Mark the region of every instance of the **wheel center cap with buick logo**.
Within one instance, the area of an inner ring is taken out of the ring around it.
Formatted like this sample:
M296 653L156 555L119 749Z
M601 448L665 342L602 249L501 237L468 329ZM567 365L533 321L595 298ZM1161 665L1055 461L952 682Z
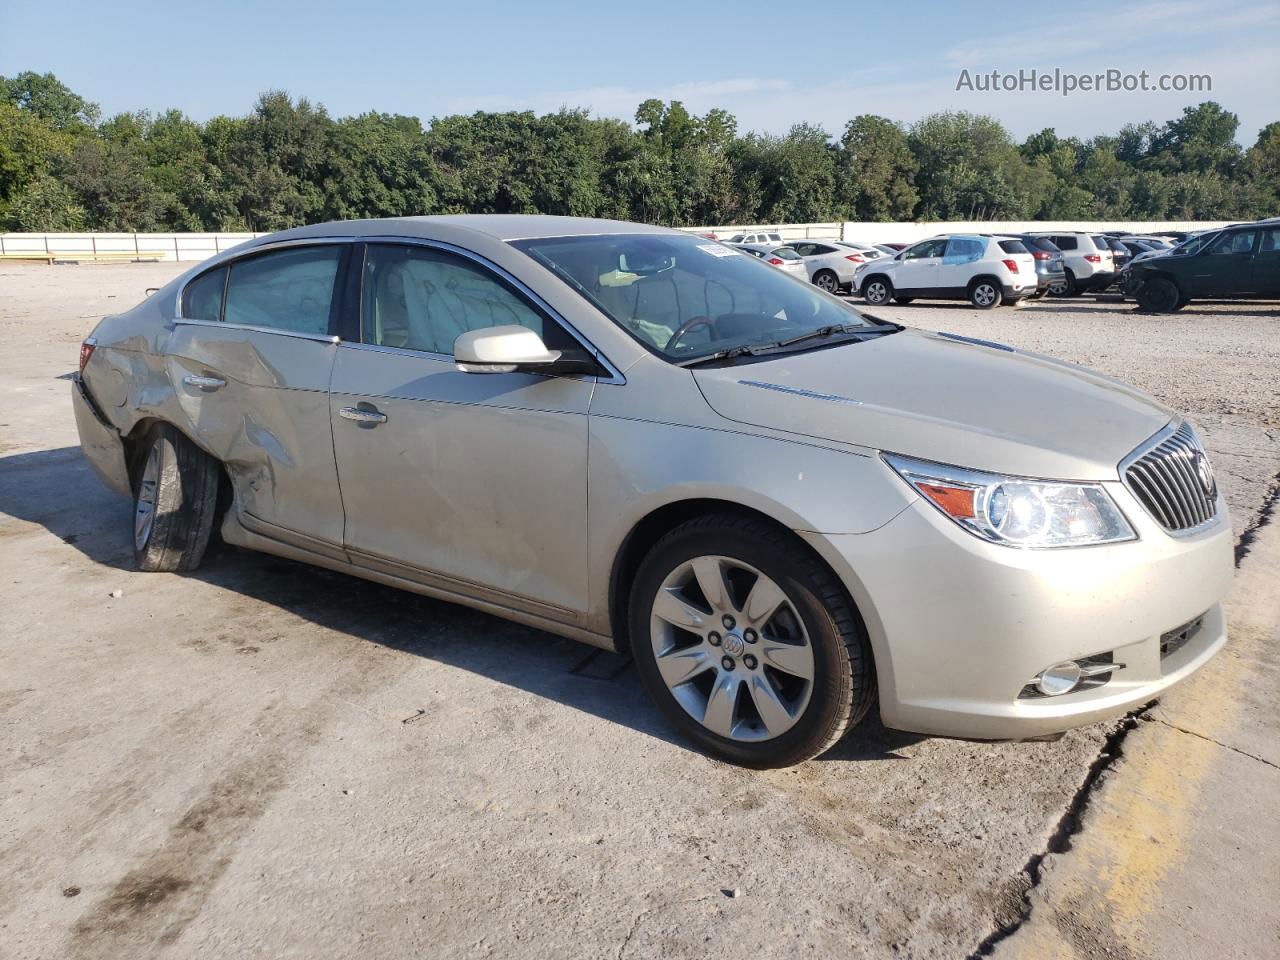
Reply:
M723 649L725 653L731 656L737 656L741 655L744 649L744 642L740 637L731 634L726 636L723 641Z

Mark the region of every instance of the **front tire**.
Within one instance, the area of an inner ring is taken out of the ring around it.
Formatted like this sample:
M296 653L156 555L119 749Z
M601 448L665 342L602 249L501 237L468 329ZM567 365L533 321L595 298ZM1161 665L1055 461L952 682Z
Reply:
M864 717L874 701L875 677L870 646L860 620L835 576L790 535L756 519L716 514L684 523L659 540L639 567L629 608L631 651L644 687L670 722L704 751L728 762L756 768L786 767L824 753Z
M1186 304L1175 282L1163 277L1154 277L1145 281L1137 290L1136 298L1141 309L1151 312L1166 313L1177 311Z
M216 513L219 481L219 463L171 426L161 423L149 433L143 445L134 484L134 556L140 570L152 572L192 571L199 565L207 547Z
M894 296L892 283L887 278L880 276L875 276L866 281L863 285L862 290L863 296L866 302L873 305L882 305L888 302Z

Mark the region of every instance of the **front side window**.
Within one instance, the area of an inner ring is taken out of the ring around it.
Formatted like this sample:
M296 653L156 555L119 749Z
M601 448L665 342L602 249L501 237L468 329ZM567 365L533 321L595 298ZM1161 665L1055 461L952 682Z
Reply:
M907 260L929 258L942 256L947 243L947 238L941 238L926 241L911 247L903 254L903 259Z
M829 326L877 326L847 304L756 259L695 237L660 234L626 234L598 236L557 237L512 241L512 245L546 267L636 339L666 359L681 362L737 346L776 342Z
M462 256L432 248L372 243L367 249L362 287L361 338L366 343L452 356L456 339L467 331L505 325L520 325L536 331L550 349L563 349L573 345L567 334L492 272Z
M209 321L221 321L222 304L228 269L224 266L208 272L191 281L184 290L181 315L186 318Z
M335 281L344 247L336 245L284 249L235 261L230 266L223 317L225 322L306 334L323 335L329 332Z
M1225 233L1207 249L1207 255L1219 255L1246 254L1251 252L1254 244L1255 231L1238 231Z

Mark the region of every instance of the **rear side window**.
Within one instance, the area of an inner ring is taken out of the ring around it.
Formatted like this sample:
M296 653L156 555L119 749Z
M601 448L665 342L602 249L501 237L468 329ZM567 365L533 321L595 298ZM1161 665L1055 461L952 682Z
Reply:
M782 240L780 234L772 233L774 234L768 234L768 237L771 242L781 242Z
M1053 242L1063 251L1073 251L1078 249L1078 238L1071 236L1060 236L1053 238Z
M999 246L1003 252L1011 254L1028 253L1030 252L1022 241L1018 240L1000 240Z
M951 263L960 263L977 261L982 257L985 251L985 242L975 238L952 238L947 241L945 250L944 261Z
M231 263L223 317L226 322L308 334L321 335L329 333L334 287L343 248L332 245L319 247L286 249Z
M209 321L221 321L222 303L228 269L224 266L199 276L188 284L184 290L181 315L186 318Z

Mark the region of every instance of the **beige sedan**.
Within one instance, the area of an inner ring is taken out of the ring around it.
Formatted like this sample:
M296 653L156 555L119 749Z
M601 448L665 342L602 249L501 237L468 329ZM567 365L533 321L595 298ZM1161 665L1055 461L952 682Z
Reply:
M84 452L105 483L133 497L131 539L141 569L191 571L216 531L226 541L452 601L633 656L639 677L669 720L709 754L753 767L792 764L825 751L875 709L890 728L984 739L1039 735L1123 713L1199 669L1226 641L1220 601L1232 577L1232 532L1207 459L1190 425L1137 390L1064 363L991 343L879 323L825 292L714 241L645 225L549 217L463 216L320 224L260 238L198 265L125 313L103 319L83 346L73 397Z

